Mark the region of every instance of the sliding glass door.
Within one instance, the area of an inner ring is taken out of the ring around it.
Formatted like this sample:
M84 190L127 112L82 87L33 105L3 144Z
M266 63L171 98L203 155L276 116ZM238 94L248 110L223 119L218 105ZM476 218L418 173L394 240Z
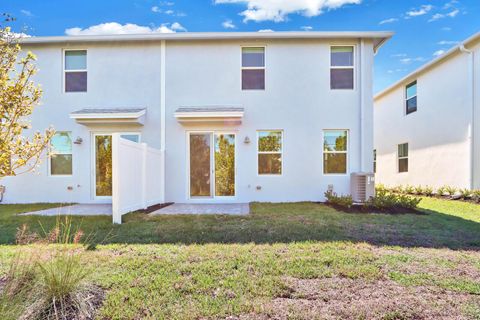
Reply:
M208 198L235 197L235 134L229 133L201 132L191 132L189 135L189 172L190 198Z

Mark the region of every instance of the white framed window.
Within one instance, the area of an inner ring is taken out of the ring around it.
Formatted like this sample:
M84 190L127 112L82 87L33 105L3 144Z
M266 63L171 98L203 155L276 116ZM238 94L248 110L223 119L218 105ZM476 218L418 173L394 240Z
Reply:
M405 87L405 99L406 115L417 111L417 81L414 81L410 83Z
M355 70L354 61L354 45L350 45L346 46L330 46L330 88L333 90L354 90L354 68Z
M64 92L87 92L87 77L87 50L67 49L69 50L64 50Z
M408 143L398 144L398 154L397 152L398 160L398 172L401 173L408 172L409 163L408 162L409 147Z
M242 80L242 90L265 90L265 47L259 47L242 47L242 66L241 70Z
M50 142L50 153L49 160L50 175L55 176L68 176L72 175L73 171L73 158L72 143L71 132L64 131L60 131L55 133Z
M324 174L347 174L348 168L348 130L340 130L323 130L323 152L324 156L323 163L323 170Z
M282 175L282 171L283 145L283 130L263 130L261 131L257 131L257 145L258 159L257 163L258 167L258 175Z

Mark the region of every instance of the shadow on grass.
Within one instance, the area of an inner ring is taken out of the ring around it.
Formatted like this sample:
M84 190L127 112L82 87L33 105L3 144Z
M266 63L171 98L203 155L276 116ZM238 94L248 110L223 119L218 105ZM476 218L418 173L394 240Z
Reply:
M442 200L429 200L428 205L421 208L425 215L411 214L389 215L384 214L344 213L322 204L312 203L294 203L282 204L252 203L250 216L198 215L152 216L141 213L132 213L124 216L124 223L120 225L112 225L111 218L106 216L90 217L75 217L72 222L79 224L83 231L102 243L120 243L139 244L162 243L200 244L211 243L256 243L261 244L312 241L341 241L364 242L376 245L391 245L409 247L449 248L453 249L480 250L480 222L480 206L476 206L456 209L450 203L446 207ZM15 244L15 233L22 224L27 224L32 232L41 233L39 222L47 229L55 225L55 217L19 216L14 214L23 208L6 207L0 204L0 244Z

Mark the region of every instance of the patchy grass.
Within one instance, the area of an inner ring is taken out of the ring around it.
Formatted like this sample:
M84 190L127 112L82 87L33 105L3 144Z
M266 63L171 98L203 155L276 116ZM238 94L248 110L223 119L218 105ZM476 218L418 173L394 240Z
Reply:
M109 217L74 218L74 223L80 224L86 234L94 233L97 239L107 239L93 251L85 251L82 255L85 266L94 271L88 275L88 281L103 288L107 294L97 317L104 319L270 319L319 319L370 319L480 319L480 206L468 203L425 198L420 205L425 215L345 214L320 204L309 203L287 204L252 204L252 215L245 217L207 216L149 216L139 213L128 214L122 226L112 226ZM43 226L55 224L55 217L23 217L14 214L29 208L0 205L0 259L0 291L2 275L7 273L9 262L20 252L48 253L54 247L45 245L14 246L16 228L27 222L34 231L41 220Z

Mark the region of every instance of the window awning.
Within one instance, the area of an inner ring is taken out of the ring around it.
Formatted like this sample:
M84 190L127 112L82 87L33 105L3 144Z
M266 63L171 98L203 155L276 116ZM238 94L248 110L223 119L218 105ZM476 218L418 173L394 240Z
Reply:
M177 120L183 124L194 123L212 123L235 124L241 124L244 114L244 108L238 107L181 107L176 110L174 115Z
M70 118L75 119L78 123L86 125L95 124L124 124L143 125L145 120L146 113L146 109L140 108L137 109L133 108L117 108L113 109L84 109L70 113Z

